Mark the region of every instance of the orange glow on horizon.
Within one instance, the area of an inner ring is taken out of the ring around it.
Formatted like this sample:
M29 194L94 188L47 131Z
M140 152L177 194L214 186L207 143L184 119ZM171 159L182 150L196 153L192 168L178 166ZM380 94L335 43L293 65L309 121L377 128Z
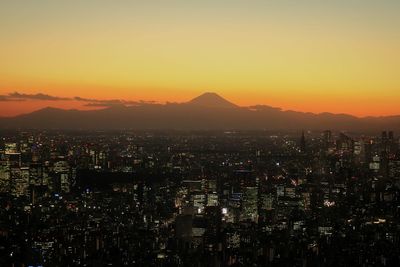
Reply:
M282 109L303 112L309 112L317 114L326 112L338 114L347 114L359 117L374 116L382 116L399 115L396 99L390 102L386 100L377 98L373 103L367 102L369 100L360 98L356 104L352 99L338 98L333 98L327 101L322 98L313 98L299 97L295 99L291 96L284 97L271 95L267 97L250 95L246 96L239 93L234 95L230 92L225 93L216 92L229 101L239 106L245 107L256 105L264 105ZM89 102L69 100L62 101L32 100L28 99L23 101L2 101L0 107L0 116L9 117L32 112L47 107L51 107L63 109L92 110L106 108L106 107L85 106ZM70 90L68 95L62 95L58 96L72 98L76 96L92 99L103 100L143 101L164 104L168 102L175 103L184 103L205 92L199 90L194 93L183 93L179 95L162 94L154 95L152 90L146 95L142 95L136 94L129 97L118 96L111 94L104 94L104 92L109 92L113 90L102 91L102 94L94 93L95 89L77 90L75 94ZM38 91L19 91L22 93L36 94ZM369 109L365 110L365 105L369 105ZM9 91L0 94L6 95ZM79 92L86 92L80 95ZM41 92L47 93L45 90Z
M185 102L207 91L215 92L238 106L267 105L288 110L318 113L326 112L351 114L357 116L379 116L400 114L400 68L399 1L355 1L347 2L333 1L329 3L314 1L252 1L248 3L241 1L150 1L130 1L116 4L109 1L100 1L94 4L89 1L72 2L68 1L57 2L51 1L32 2L5 1L0 3L0 29L2 33L0 45L0 97L13 92L32 94L42 93L55 96L72 98L76 96L97 99L118 99L136 101ZM49 106L70 109L89 109L83 103L29 100L21 102L0 101L0 116L14 116Z

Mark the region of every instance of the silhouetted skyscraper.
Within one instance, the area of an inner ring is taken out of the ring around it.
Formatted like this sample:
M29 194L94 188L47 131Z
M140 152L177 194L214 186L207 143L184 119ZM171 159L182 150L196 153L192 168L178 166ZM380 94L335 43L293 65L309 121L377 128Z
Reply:
M388 132L384 131L382 133L382 140L383 142L387 140L387 133Z
M389 131L388 138L391 142L392 141L394 140L394 135L393 131Z
M300 142L300 151L304 153L306 149L306 143L304 131L302 131L302 134Z
M323 137L325 144L328 144L332 142L332 132L329 130L327 130L323 132Z

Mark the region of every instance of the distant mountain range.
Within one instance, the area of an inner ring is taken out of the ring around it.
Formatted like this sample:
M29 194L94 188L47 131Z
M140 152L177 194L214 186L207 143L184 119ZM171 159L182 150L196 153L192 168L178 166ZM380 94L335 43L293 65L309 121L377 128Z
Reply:
M98 110L83 111L79 110L67 110L48 107L31 113L8 118L0 118L0 129L39 129L104 130L135 129L139 130L150 129L203 130L294 130L305 129L316 130L359 131L369 132L385 130L400 130L400 116L372 117L358 118L350 115L325 113L318 114L290 111L284 111L278 108L262 105L246 107L240 107L228 101L214 93L205 93L185 103L175 103L159 104L145 103L129 106L117 105Z

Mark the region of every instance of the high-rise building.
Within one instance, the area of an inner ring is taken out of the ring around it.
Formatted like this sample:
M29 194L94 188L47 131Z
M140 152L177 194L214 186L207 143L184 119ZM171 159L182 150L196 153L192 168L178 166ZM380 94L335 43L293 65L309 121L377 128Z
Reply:
M302 135L300 141L300 151L304 153L306 150L306 144L305 135L304 131L302 131Z
M394 140L394 135L393 131L389 131L388 138L391 142L392 141Z
M381 136L382 140L382 141L386 141L388 137L387 132L385 131L383 131Z
M258 188L256 187L245 187L243 190L242 210L241 219L241 220L245 221L246 220L250 220L256 222L258 219Z
M11 175L9 166L4 164L3 164L1 165L0 166L0 192L9 192L10 190L10 179Z
M30 174L29 183L30 185L39 186L43 184L43 168L41 163L36 163L36 162L30 164Z
M193 206L197 212L198 213L202 213L206 204L207 199L205 194L194 194L193 197Z
M59 161L54 164L54 171L56 175L56 184L58 189L62 192L68 192L70 191L71 181L71 176L69 164L65 161Z
M28 196L29 194L29 168L27 167L23 167L19 168L11 168L11 191L13 195L18 197L23 196Z
M354 140L347 135L343 133L341 133L338 141L337 142L337 149L342 153L354 153Z
M323 132L323 139L325 146L328 146L332 141L332 132L329 130L327 130Z
M17 143L5 143L5 154L13 154L18 152L17 147Z
M218 206L219 202L218 194L214 193L210 193L208 194L207 195L207 206Z

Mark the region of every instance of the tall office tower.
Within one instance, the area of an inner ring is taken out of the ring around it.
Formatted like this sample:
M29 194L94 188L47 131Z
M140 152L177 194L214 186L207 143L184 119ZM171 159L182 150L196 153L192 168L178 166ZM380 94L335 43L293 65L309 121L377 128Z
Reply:
M13 154L18 152L17 147L17 143L5 143L5 153L8 154Z
M369 142L365 143L364 146L364 152L365 150L364 157L365 155L364 160L364 161L368 166L369 164L372 160L373 146L372 141Z
M18 168L11 168L11 193L15 196L19 197L24 196L29 196L29 169L28 167L24 167L20 168L16 167Z
M348 153L353 153L354 151L354 140L353 140L348 136L342 133L341 132L339 139L337 143L337 149L343 153L347 152Z
M62 192L68 192L70 191L71 179L71 175L70 168L69 164L65 161L59 161L54 164L54 171L56 175L57 180L56 185L57 183L57 189L58 189Z
M300 151L304 153L306 150L306 143L304 131L302 131L302 135L300 141Z
M354 154L358 156L360 156L362 154L364 146L363 145L363 141L355 141L354 144Z
M322 137L323 146L323 150L325 150L325 152L328 152L332 150L334 142L333 141L332 136L332 132L329 130L327 130L323 132Z
M389 141L394 141L394 135L393 131L389 131L388 137Z
M244 188L243 189L243 194L242 207L241 220L243 221L250 220L254 222L258 222L258 188L256 187L246 187Z
M393 154L397 153L398 151L398 144L397 140L395 140L394 132L392 131L390 131L388 136L389 148L389 152Z
M218 194L214 193L208 193L207 196L207 206L218 206L219 204L219 199Z
M383 131L381 136L382 140L382 141L386 141L388 137L387 134L387 132L385 131Z
M389 145L387 132L385 131L383 131L381 135L381 152L385 154L387 152L388 152Z
M20 167L21 165L21 153L19 153L17 147L17 143L5 143L4 158L8 166L13 167Z
M195 194L192 196L193 206L197 212L198 213L200 214L201 213L204 211L204 207L206 206L207 199L205 194Z
M332 132L329 130L327 130L323 132L323 138L325 145L329 145L332 141Z
M207 191L209 192L213 192L211 193L217 192L217 181L215 180L209 180L206 182L208 182Z
M32 185L38 186L42 185L43 181L43 168L41 163L35 162L33 163L31 163L29 169L30 167L30 173L29 184Z
M260 208L263 210L269 211L273 209L274 207L274 202L275 198L272 192L265 192L260 195L261 204Z
M10 179L11 175L10 172L10 168L8 165L2 164L0 166L0 192L7 193L9 193L10 189Z
M389 178L394 179L398 181L400 181L400 160L391 160L388 165L389 165L389 175L388 173Z

